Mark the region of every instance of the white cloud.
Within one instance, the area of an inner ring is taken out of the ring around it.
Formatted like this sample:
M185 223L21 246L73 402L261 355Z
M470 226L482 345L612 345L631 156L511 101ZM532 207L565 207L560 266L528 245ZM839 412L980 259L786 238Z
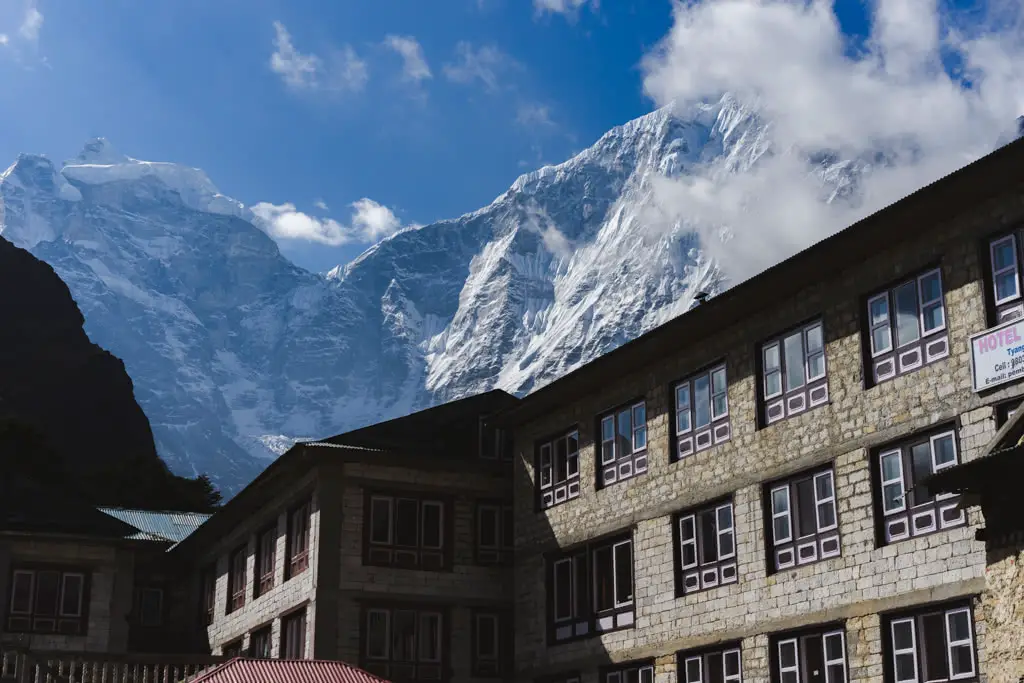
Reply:
M709 0L702 2L676 2L673 27L660 46L643 60L645 90L658 104L693 103L730 92L770 123L766 141L773 153L762 155L752 171L736 174L729 170L730 159L695 170L689 179L656 183L662 228L684 219L701 226L703 241L735 282L743 279L991 151L1006 135L1024 109L1024 44L1019 5L1011 18L962 26L957 17L941 14L936 0L873 0L871 37L853 57L828 0ZM869 154L879 149L893 151L891 162L875 166L860 185L860 202L821 202L822 185L806 153L827 150L847 159ZM943 58L960 58L971 84L950 77L943 67ZM719 240L722 227L728 227L734 239Z
M340 49L332 52L327 60L315 54L304 54L295 47L290 34L285 26L278 20L272 23L276 34L273 41L275 50L270 57L270 67L273 72L279 75L287 86L296 90L309 90L324 89L334 91L359 91L368 80L368 70L365 61L361 60L353 48L347 45Z
M478 80L490 91L496 91L499 87L499 74L512 68L517 68L521 65L493 45L485 45L477 48L467 41L460 41L456 46L457 59L455 63L444 64L444 73L449 80L462 84L470 84Z
M368 198L363 198L353 203L350 224L346 225L331 218L318 218L299 211L293 203L275 205L264 201L253 206L251 210L257 219L256 224L274 239L312 242L333 246L348 244L372 244L399 231L402 227L401 222L390 209Z
M533 4L536 12L539 16L545 13L558 14L563 15L570 19L575 19L580 9L585 6L589 5L596 9L598 6L598 0L534 0Z
M518 107L516 120L519 124L527 126L553 126L554 124L551 118L549 108L545 105L533 103L523 103Z
M4 46L8 44L9 42L9 36L6 34L0 34L0 46Z
M40 31L44 20L42 13L32 4L27 10L23 21L19 29L20 34L26 41L35 42L38 40Z
M400 55L403 60L403 79L416 83L432 78L432 74L426 60L421 46L415 38L409 36L387 35L384 42L386 46Z
M319 199L314 202L314 207L322 211L328 211L329 209L328 205L321 199Z

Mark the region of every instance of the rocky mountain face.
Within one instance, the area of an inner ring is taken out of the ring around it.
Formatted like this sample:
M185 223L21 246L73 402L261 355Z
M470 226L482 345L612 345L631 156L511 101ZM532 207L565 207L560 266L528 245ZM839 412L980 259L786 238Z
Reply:
M655 176L681 177L694 165L716 159L727 172L742 172L768 151L764 125L749 111L726 96L722 101L680 110L665 108L607 132L595 145L562 164L524 175L488 206L459 218L400 232L325 276L306 272L285 259L243 205L221 195L201 171L177 165L137 161L121 155L98 139L60 169L43 157L23 156L0 177L0 235L53 265L79 302L91 337L124 358L140 403L150 418L158 452L179 474L210 473L222 488L235 491L296 438L325 436L495 387L522 395L688 309L698 291L714 292L723 285L720 271L705 255L697 233L681 223L654 231L645 228ZM823 172L837 188L848 174L840 161L824 161Z
M53 486L55 482L73 483L86 499L98 503L140 507L163 506L188 509L197 505L193 483L172 476L163 462L158 458L148 420L133 396L133 384L120 360L91 342L83 329L84 320L69 291L51 267L19 248L0 238L0 311L0 442L0 479L12 485L33 478L33 472Z

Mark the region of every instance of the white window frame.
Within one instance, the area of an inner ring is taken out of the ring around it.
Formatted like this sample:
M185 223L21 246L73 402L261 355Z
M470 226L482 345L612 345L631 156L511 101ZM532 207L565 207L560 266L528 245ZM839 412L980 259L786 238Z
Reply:
M554 474L553 451L553 441L540 445L539 467L540 471L539 478L539 489L544 490L553 487L554 483L553 478ZM545 472L547 475L547 480L545 484Z
M687 657L683 660L682 683L704 683L704 659L712 657L717 657L721 658L723 677L724 683L740 683L742 679L742 660L740 648L730 648L725 650L718 650ZM728 674L727 659L731 656L735 657L737 673L733 674ZM695 662L697 666L697 678L690 677L690 664Z
M730 559L735 556L736 551L735 528L735 517L732 501L718 506L714 510L716 526L716 543L718 550L718 561L725 559ZM728 510L730 521L729 527L723 530L721 527L720 514L722 510ZM722 539L725 535L730 537L732 550L727 553L722 553Z
M700 565L699 549L697 544L696 515L691 514L679 518L678 530L680 542L680 564L683 569L691 569ZM682 549L687 546L691 547L693 551L694 562L688 564L684 562L685 554ZM691 532L689 539L684 540L684 536L683 531L685 523L689 523Z
M819 533L832 530L838 528L838 511L835 502L835 483L833 473L831 469L816 474L812 478L812 482L814 493L815 517L816 526L815 533ZM817 482L819 478L825 477L829 481L829 485L832 495L819 499ZM823 505L830 505L833 512L833 522L829 525L823 526L821 522L820 511Z
M794 533L792 521L792 504L790 488L790 483L788 483L772 488L770 492L771 498L772 520L772 535L773 545L778 545L794 541ZM786 517L787 527L787 538L781 539L776 537L774 523L777 518L782 518ZM785 491L786 501L786 510L780 513L776 508L776 504L775 493L780 490Z
M762 346L762 382L764 386L765 399L772 399L784 395L786 392L785 383L782 371L783 364L782 359L783 350L781 340L776 340ZM768 384L768 377L776 372L779 376L779 390L773 393L769 393ZM768 351L774 347L778 355L779 360L777 365L771 368L767 364Z
M441 662L443 658L443 652L442 648L443 638L443 617L440 612L428 611L421 611L417 610L416 632L416 653L415 655L417 663L425 663L436 664ZM423 644L426 640L426 632L429 630L424 627L425 621L430 618L434 618L438 622L433 645L436 653L435 657L425 657L422 653L422 648Z
M892 449L883 451L879 453L879 472L881 483L881 493L882 499L883 515L889 515L903 512L907 510L905 475L903 461L904 454L902 448L898 449ZM885 491L887 486L890 486L894 484L898 485L900 492L898 508L887 508ZM899 472L897 479L884 479L884 473L885 469L883 463L886 457L894 456L898 465Z
M844 683L849 680L847 664L845 637L844 631L840 630L825 633L821 635L821 642L825 671L825 679L826 683L834 683L829 673L830 667L838 664L843 667L843 679ZM841 654L840 659L828 659L828 639L832 637L838 637L840 642L840 650Z
M909 618L895 619L890 622L890 631L889 636L892 649L892 656L893 676L895 683L917 683L919 678L916 627L916 619L911 617ZM903 625L909 623L910 629L911 644L909 648L897 649L895 630L898 625ZM913 677L906 679L898 679L899 672L898 663L899 657L909 655L913 664Z
M613 590L613 601L615 609L632 605L635 599L635 559L633 556L632 539L627 539L612 544L611 547ZM628 547L630 556L630 583L631 585L630 596L626 601L619 601L618 591L619 581L617 556L619 547ZM592 562L595 574L593 586L597 587L598 583L596 578L597 562ZM596 604L596 590L595 593L595 613L597 613Z
M366 658L381 661L390 660L391 629L391 625L390 621L391 611L385 609L369 608L367 612L366 624L367 628L366 649ZM383 643L385 652L381 655L375 655L370 652L370 643L371 641L369 629L371 618L374 614L383 615L384 633L384 638Z
M12 572L12 576L9 613L13 615L24 615L29 616L33 615L34 609L36 581L35 583L36 572L32 570L17 569ZM14 593L19 575L28 577L29 583L29 600L28 609L25 611L14 609Z
M475 643L475 656L478 662L497 662L500 657L500 652L499 648L500 640L499 632L500 626L500 620L497 614L486 612L477 612L475 616L474 624L476 632ZM485 655L480 651L481 637L481 632L480 623L484 620L490 620L493 624L493 640L491 644L493 648L493 655Z
M955 430L948 430L947 431L934 435L929 440L929 445L931 460L933 468L933 474L957 465L959 462L959 455ZM936 458L937 450L935 446L936 442L945 438L949 438L953 447L953 460L946 463L938 463Z
M975 666L976 650L974 644L974 631L971 610L965 607L943 611L944 619L947 655L950 680L958 680L975 677ZM970 650L971 656L971 671L959 674L953 674L953 652L955 647L966 647ZM965 614L967 618L967 638L963 640L952 641L951 617L958 614Z
M783 391L786 393L806 387L808 380L808 357L805 337L806 329L801 328L792 331L784 335L780 340L781 362L784 367L783 376ZM799 339L801 355L801 359L802 379L799 384L792 386L789 385L789 379L788 375L789 367L785 354L786 350L786 341L794 338Z
M811 383L821 379L827 375L827 369L825 359L825 353L826 347L824 333L823 322L819 320L804 327L802 340L803 348L805 371L805 378L802 386L806 386ZM809 340L811 332L817 328L821 336L821 349L813 352L810 349L810 345ZM823 361L821 374L811 376L811 358L821 354Z
M394 537L394 512L395 502L393 497L389 496L372 495L370 503L370 543L374 545L385 545L389 546L393 545ZM378 501L386 502L388 511L387 537L387 541L375 540L373 536L375 517L375 502Z
M694 657L689 657L684 660L684 669L683 673L684 677L684 683L703 683L703 656L696 656ZM690 676L690 664L695 662L697 666L697 675L695 679Z
M1017 249L1016 236L1012 233L1001 238L991 241L989 245L993 293L996 306L1013 301L1020 298L1020 276ZM1012 265L996 270L995 254L997 245L1007 241L1011 243ZM1000 299L997 286L997 281L999 276L1012 270L1014 274L1014 291L1013 295Z
M801 653L797 638L788 638L777 642L777 650L780 682L786 683L785 675L792 672L795 676L795 683L802 683L800 673L800 657ZM793 666L783 666L783 646L790 646L793 650Z
M890 293L887 289L887 291L869 298L867 302L867 311L869 334L869 340L872 358L893 352L895 342L892 328L891 313ZM873 319L872 314L872 304L880 300L884 302L886 311L884 321L876 324ZM888 346L882 350L875 347L874 331L877 329L884 329L886 333L886 337L888 341Z
M728 417L729 413L728 390L728 377L725 364L723 363L713 368L709 371L710 403L710 413L712 422ZM716 414L715 407L715 397L720 395L725 397L725 410L720 414ZM721 372L724 378L724 389L720 392L716 392L714 380L715 374Z
M944 290L941 269L935 268L920 275L916 278L917 282L918 303L919 311L920 339L946 329L946 318L944 302ZM933 275L937 276L939 287L939 293L938 298L926 301L924 299L923 281L927 278ZM925 329L925 311L926 307L934 306L937 302L942 320L940 324L934 328L930 329Z
M682 435L690 433L694 428L692 416L692 407L693 403L691 393L690 380L679 383L675 386L675 396L674 394L676 415L675 428L677 435ZM679 419L682 414L686 414L686 425L685 429L679 429ZM681 404L680 397L680 392L685 392L686 398L685 410Z
M630 455L647 449L647 425L646 406L645 401L641 401L632 405L630 409L631 429L631 439L632 449ZM643 446L638 446L638 433L643 432ZM643 418L641 425L637 417L637 410L642 412Z

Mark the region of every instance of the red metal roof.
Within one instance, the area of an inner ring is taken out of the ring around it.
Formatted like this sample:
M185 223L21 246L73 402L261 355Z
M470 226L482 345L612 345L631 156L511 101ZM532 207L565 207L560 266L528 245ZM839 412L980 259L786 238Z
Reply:
M341 661L309 660L283 660L235 658L194 678L190 683L388 683L386 680Z

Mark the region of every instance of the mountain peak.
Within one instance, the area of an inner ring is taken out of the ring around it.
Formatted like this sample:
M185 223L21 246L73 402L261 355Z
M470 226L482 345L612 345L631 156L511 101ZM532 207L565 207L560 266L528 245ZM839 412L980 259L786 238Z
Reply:
M97 137L87 141L81 152L75 157L74 161L83 164L96 164L107 165L125 163L131 160L128 157L118 152L114 146L105 137Z

